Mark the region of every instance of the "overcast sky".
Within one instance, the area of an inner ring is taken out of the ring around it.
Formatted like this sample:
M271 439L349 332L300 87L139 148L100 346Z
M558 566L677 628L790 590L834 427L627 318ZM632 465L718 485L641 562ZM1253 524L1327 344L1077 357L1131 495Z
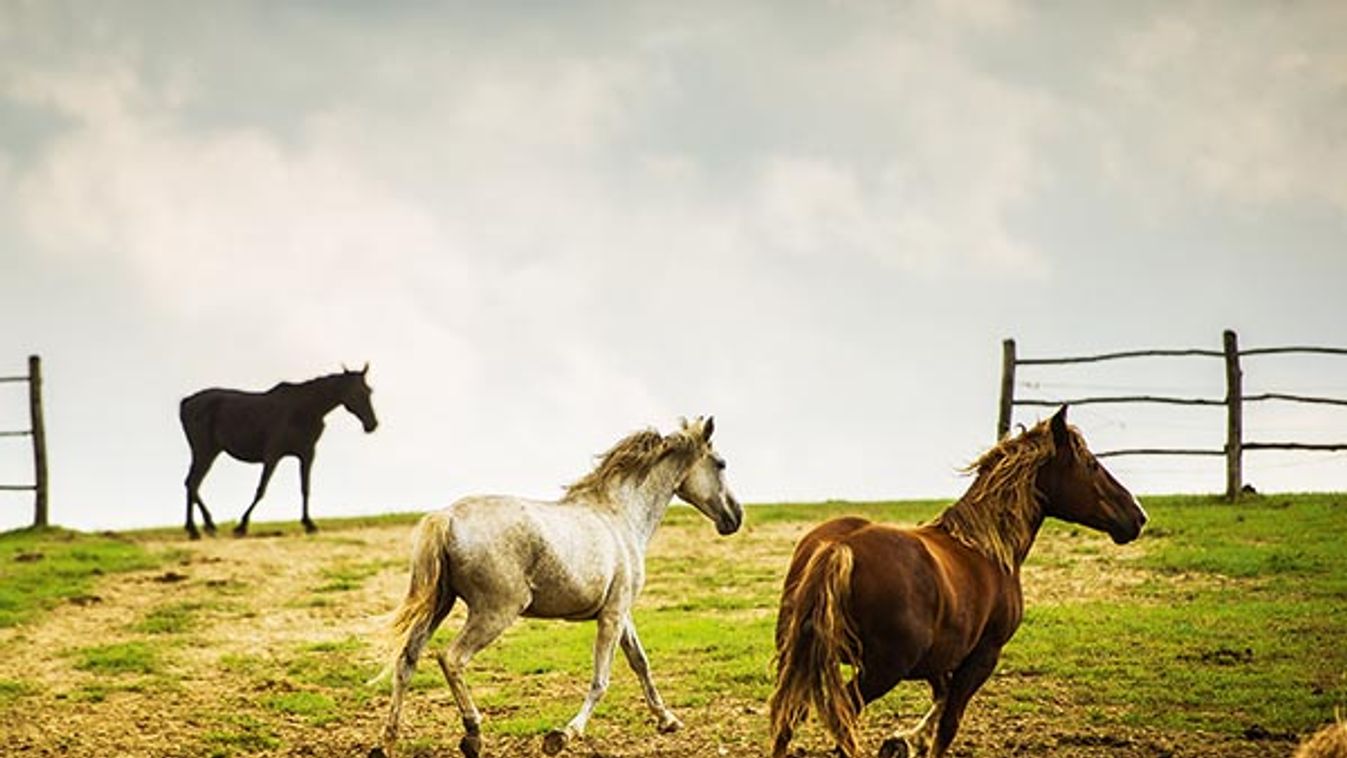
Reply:
M1022 357L1043 357L1149 347L1219 347L1223 328L1238 329L1244 347L1347 342L1347 6L1342 3L1187 3L829 2L528 3L0 2L0 375L22 373L29 352L44 357L53 521L86 529L181 523L187 450L177 419L178 399L208 385L259 389L369 363L380 428L368 437L339 409L318 448L312 505L317 516L435 508L473 491L553 497L623 433L712 412L732 485L745 501L954 497L967 485L957 470L994 440L1002 338L1016 337ZM1220 360L1171 359L1061 371L1021 369L1022 396L1076 396L1117 391L1222 396ZM1071 413L1093 447L1221 446L1223 410L1092 406ZM1246 478L1265 491L1347 489L1347 455L1247 453ZM1347 358L1246 358L1246 389L1347 396ZM1248 439L1347 442L1347 410L1265 404L1247 411ZM1109 465L1139 493L1220 491L1221 459L1124 458ZM258 468L220 459L203 490L218 519L235 519L251 495ZM282 464L257 519L298 517L297 466ZM27 441L0 437L0 483L31 479ZM0 430L26 426L22 385L0 385ZM31 495L0 493L0 529L31 518Z

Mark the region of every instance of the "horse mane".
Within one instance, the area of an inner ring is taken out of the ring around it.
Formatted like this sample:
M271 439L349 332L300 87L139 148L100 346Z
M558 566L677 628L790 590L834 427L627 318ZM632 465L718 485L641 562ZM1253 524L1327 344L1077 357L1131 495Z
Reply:
M334 383L339 380L345 380L354 375L358 375L359 372L345 371L318 376L310 379L298 382L282 381L274 385L268 392L283 392L303 388L311 388L323 384Z
M666 457L677 456L680 465L690 466L706 443L683 430L664 436L651 427L629 434L599 456L599 462L592 471L566 487L564 501L588 500L602 503L608 501L612 486L626 479L643 480L656 465Z
M943 529L959 542L981 553L1009 573L1014 571L1026 556L1042 520L1041 493L1035 488L1038 470L1057 452L1049 422L1045 420L1016 436L1005 438L963 470L977 475L963 496L934 520L932 526ZM1074 427L1068 427L1072 446L1078 453L1085 450L1083 439Z

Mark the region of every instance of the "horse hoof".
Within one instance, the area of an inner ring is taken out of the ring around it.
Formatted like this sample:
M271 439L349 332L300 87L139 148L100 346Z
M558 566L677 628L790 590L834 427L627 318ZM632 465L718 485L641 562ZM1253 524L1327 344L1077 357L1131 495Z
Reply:
M670 734L678 731L683 728L683 723L675 716L669 715L666 720L662 721L657 727L657 731L662 734Z
M311 522L305 522L303 525L306 534L313 534L319 531L317 526Z
M481 739L479 734L470 734L465 735L460 741L459 748L466 758L478 758L481 751Z
M380 747L376 746L369 751L367 758L389 758L388 754Z
M247 528L242 526L238 526L233 529L232 533L235 538L244 538L247 534Z
M894 737L889 737L882 743L878 753L878 758L909 758L910 753L908 745L906 741L900 738Z
M555 755L560 752L565 748L568 741L568 737L564 731L557 730L553 730L544 737L543 746L544 753L548 755Z
M215 537L217 533L217 530L214 524L209 524L205 526L205 534L211 537Z
M195 541L199 541L201 539L201 535L199 531L192 529L194 530L188 530L188 534L189 540Z

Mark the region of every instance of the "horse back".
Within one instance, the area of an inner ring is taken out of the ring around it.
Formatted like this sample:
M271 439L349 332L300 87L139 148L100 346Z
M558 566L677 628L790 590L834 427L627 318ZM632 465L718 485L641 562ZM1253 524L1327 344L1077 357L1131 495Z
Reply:
M266 457L268 445L279 440L274 429L288 423L288 414L274 402L271 393L260 393L218 388L210 388L195 393L183 399L180 404L180 420L186 435L193 448L225 450L232 456L244 461L259 462Z
M644 575L640 557L619 544L603 514L571 505L504 496L466 496L444 510L451 528L446 550L452 570L455 591L470 607L511 597L520 599L522 615L541 618L592 619L613 602L631 602Z
M823 523L800 540L788 574L782 610L786 612L790 595L811 555L827 543L841 543L853 553L850 611L866 666L903 671L906 678L923 678L956 668L972 649L987 642L1003 645L1019 624L1021 609L1018 578L1006 575L987 559L953 540L944 531L928 527L908 529L873 523L861 518L842 518Z

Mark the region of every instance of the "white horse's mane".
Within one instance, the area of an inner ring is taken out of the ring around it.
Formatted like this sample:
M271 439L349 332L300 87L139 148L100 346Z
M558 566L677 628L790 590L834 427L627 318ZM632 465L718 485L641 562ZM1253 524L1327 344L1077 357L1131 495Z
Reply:
M606 452L598 456L599 462L592 471L568 486L563 501L586 501L601 503L608 501L612 487L626 479L642 480L654 467L667 457L674 456L680 467L690 466L709 443L684 428L665 437L651 427L633 433L619 441Z

